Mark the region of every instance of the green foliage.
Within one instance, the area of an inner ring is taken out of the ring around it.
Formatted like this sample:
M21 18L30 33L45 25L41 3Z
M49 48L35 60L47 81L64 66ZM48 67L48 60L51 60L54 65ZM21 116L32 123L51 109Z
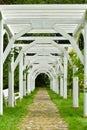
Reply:
M13 56L14 56L14 60L17 58L19 50L20 52L22 48L20 46L17 50L17 48L12 48L4 64L3 69L4 67L3 71L4 75L3 73L3 84L4 88L8 88L8 68L11 67L10 64ZM19 83L19 68L17 67L19 67L18 65L14 72L14 83L15 89L18 89Z
M67 78L68 88L72 88L73 75L73 72L72 67L68 61L68 74Z
M77 4L87 3L87 0L25 0L27 1L23 0L0 0L0 4L74 4L79 3Z
M8 59L7 59L4 64L3 67L3 88L8 88Z
M4 42L3 49L4 51L6 47L8 42L8 37L6 33L5 32L4 38Z
M18 90L19 84L19 65L18 65L15 70L14 73L14 86L15 90Z
M63 118L68 124L68 126L69 130L87 130L87 119L85 118L83 118L83 97L84 97L82 92L80 95L80 99L79 104L80 102L80 107L78 108L73 108L72 105L72 97L68 96L68 98L69 99L65 100L57 94L55 93L51 90L47 88L47 90L51 98L51 99L56 105L60 113Z
M79 58L74 50L73 50L69 53L72 60L74 67L75 65L77 69L78 68L75 73L74 76L77 76L79 79L79 84L80 88L83 88L84 84L84 67ZM70 69L72 68L69 66L67 67ZM71 72L69 70L69 76ZM83 49L82 52L83 54ZM69 68L69 67L70 67L70 68Z
M82 33L79 34L78 42L80 50L83 50L84 48L84 39Z
M5 107L4 105L4 115L2 116L0 116L0 130L18 130L17 126L18 124L19 123L20 123L22 118L27 115L27 113L30 111L28 110L30 105L33 101L36 94L38 90L39 89L34 89L36 90L29 95L23 98L23 100L19 101L18 99L16 106L13 108L9 107Z

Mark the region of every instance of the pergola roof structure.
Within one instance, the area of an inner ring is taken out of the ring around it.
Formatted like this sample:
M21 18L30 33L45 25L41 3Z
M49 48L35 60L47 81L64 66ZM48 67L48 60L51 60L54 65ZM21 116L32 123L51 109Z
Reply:
M1 5L0 8L1 11L4 19L4 24L7 24L11 30L13 34L17 33L17 32L21 31L21 27L27 27L28 24L32 25L32 31L31 29L30 33L45 33L43 32L52 33L56 33L56 32L53 28L55 24L56 24L64 29L68 33L74 33L77 28L78 25L84 23L84 15L87 8L87 5L69 5L65 4L67 5Z
M1 42L0 49L0 113L2 116L3 112L3 64L10 53L12 53L13 57L11 59L10 67L8 71L9 71L9 92L10 90L9 97L10 97L8 102L10 106L14 106L14 71L18 64L19 64L19 95L21 100L25 94L26 96L26 91L28 94L35 89L35 80L38 75L38 74L43 73L47 74L49 76L50 80L50 88L56 92L58 94L60 89L60 95L64 97L65 98L67 98L67 66L68 62L66 61L69 61L73 68L73 71L75 74L76 68L73 64L71 59L68 53L72 48L75 50L83 65L84 65L85 73L84 75L87 77L87 53L87 44L86 46L87 38L87 21L86 23L87 14L86 9L87 11L87 5L85 4L83 5L79 4L73 5L67 4L63 5L56 5L54 4L50 5L43 4L45 5L0 5L0 44ZM73 106L78 107L78 77L75 77L73 81L73 96ZM80 33L82 33L84 37L84 41L85 45L84 56L81 52L77 44L77 40ZM8 38L8 44L4 52L3 51L3 38L4 34L7 34ZM18 48L20 47L22 48L18 51L18 55L15 61L14 60L13 48ZM87 116L87 95L86 90L85 92L85 98L84 102L85 106L84 115ZM85 91L87 87L87 83L85 78L85 85L84 89ZM60 77L60 86L58 83L58 74ZM27 80L26 77L26 70L27 72ZM20 42L21 40L21 44L19 44ZM26 87L26 83L27 81L27 85Z

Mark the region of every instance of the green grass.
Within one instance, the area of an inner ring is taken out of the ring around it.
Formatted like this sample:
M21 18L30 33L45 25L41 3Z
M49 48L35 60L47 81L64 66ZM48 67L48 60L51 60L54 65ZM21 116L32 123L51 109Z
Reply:
M61 97L53 92L53 91L48 88L47 89L47 90L51 98L51 99L56 105L60 113L60 114L67 123L68 125L69 130L87 130L87 118L83 118L83 93L80 94L80 102L79 100L80 107L78 108L73 108L72 105L72 100L71 96L68 96L68 99L66 100Z
M25 115L28 115L26 114L30 111L28 111L29 106L33 101L36 94L38 90L39 89L34 89L36 90L29 95L25 97L24 97L22 101L17 101L17 103L15 107L13 108L4 106L4 115L2 116L0 116L0 130L18 130L17 125Z

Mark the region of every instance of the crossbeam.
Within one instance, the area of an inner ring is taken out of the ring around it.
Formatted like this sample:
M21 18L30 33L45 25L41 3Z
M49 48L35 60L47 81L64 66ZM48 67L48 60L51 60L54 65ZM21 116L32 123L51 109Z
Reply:
M22 35L26 33L30 30L31 30L31 26L27 26L27 27L23 29L18 33L13 36L10 40L7 47L6 48L4 52L3 60L3 64L4 63L11 49L12 48L15 41L17 39L22 36Z

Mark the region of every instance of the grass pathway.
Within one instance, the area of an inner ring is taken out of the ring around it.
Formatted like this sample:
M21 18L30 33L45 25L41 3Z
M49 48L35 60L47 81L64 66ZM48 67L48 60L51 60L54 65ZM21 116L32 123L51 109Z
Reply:
M26 117L25 116L19 125L20 130L68 130L67 125L63 120L59 113L57 108L55 104L51 101L50 97L47 92L45 88L40 88L40 89L35 97L34 102L33 102L31 106L30 104L29 111L29 112Z

